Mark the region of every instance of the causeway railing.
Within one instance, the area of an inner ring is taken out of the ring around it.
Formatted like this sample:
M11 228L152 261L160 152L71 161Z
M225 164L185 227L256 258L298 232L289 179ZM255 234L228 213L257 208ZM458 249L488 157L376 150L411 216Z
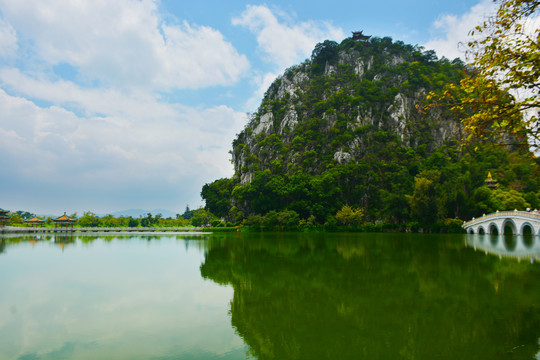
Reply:
M210 229L212 228L196 227L58 227L54 228L44 227L15 227L8 226L4 227L0 227L0 233L50 233L79 232L83 233L88 232L199 232L205 229Z

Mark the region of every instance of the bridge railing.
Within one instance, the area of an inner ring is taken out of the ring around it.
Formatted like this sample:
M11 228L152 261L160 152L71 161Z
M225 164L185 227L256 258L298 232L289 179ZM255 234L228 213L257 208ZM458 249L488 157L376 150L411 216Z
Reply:
M496 212L481 216L483 217L474 218L470 221L464 222L463 227L465 227L481 220L485 220L490 218L503 217L512 217L519 216L531 218L540 220L540 213L536 211L529 212L527 211L498 211Z

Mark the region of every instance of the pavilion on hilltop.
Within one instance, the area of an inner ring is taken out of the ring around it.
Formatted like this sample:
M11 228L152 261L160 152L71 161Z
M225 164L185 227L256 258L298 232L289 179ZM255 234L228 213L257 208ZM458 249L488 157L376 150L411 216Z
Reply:
M352 32L353 36L352 37L353 40L358 41L358 40L366 42L372 37L370 36L365 35L364 36L363 31L358 31L356 32Z

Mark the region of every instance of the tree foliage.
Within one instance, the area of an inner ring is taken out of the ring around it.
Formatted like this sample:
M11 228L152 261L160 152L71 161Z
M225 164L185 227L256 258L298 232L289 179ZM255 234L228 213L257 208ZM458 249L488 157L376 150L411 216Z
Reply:
M201 195L206 201L206 209L218 217L223 217L228 214L231 208L231 194L233 189L237 182L235 179L230 179L225 178L214 181L213 183L203 185Z
M356 209L349 206L345 205L336 213L336 218L337 222L345 226L356 226L361 225L363 220L364 214L362 209Z
M499 5L496 15L476 27L470 34L477 36L468 45L468 52L472 57L474 69L468 78L463 79L459 85L449 85L441 98L451 103L452 109L461 115L468 134L465 139L467 143L495 138L499 142L508 143L509 138L504 139L505 134L513 134L512 142L527 146L530 142L537 149L540 145L540 127L538 114L540 109L540 29L538 25L539 8L540 2L536 0L495 0ZM458 94L455 89L463 90Z
M413 217L421 221L422 224L428 224L433 223L437 220L437 216L439 212L437 201L437 189L439 188L438 184L440 179L440 172L436 170L421 172L415 178L413 194L407 196Z
M338 56L339 47L338 43L334 41L327 40L317 44L314 49L311 56L312 61L316 65L314 69L320 69L320 71L323 71L325 66L327 62L332 62L336 60Z
M474 64L486 78L493 79L505 91L526 89L531 90L537 95L540 88L539 76L540 62L540 29L532 18L539 15L540 0L498 0L499 8L495 17L476 27L472 34L483 35L481 39L474 40L469 43L470 50L474 57ZM536 108L540 107L540 99L536 96L530 96L516 103L521 109Z

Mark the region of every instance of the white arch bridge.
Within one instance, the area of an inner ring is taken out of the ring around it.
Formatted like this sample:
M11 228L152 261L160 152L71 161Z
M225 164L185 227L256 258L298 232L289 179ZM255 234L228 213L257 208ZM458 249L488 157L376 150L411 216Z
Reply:
M470 221L464 222L463 227L469 234L512 235L533 235L540 236L540 213L534 212L516 211L498 211L478 218L474 218Z

